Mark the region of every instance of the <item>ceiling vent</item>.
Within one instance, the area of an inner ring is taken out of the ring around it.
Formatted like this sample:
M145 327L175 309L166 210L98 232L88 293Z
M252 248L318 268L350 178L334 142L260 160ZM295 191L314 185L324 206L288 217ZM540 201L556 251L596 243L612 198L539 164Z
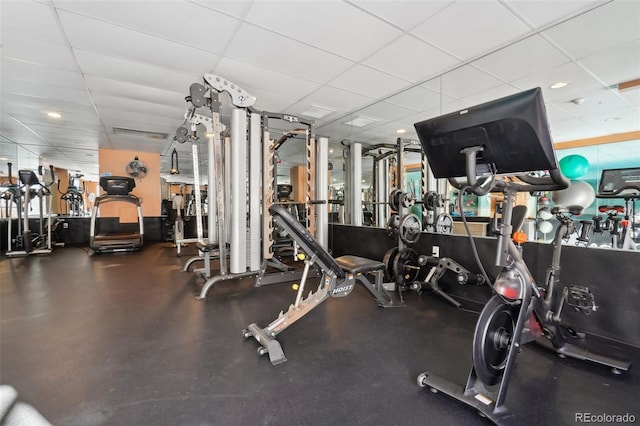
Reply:
M334 112L336 112L334 110L326 108L313 105L312 107L299 114L301 115L317 119L321 119Z
M117 135L132 136L143 137L158 140L165 140L168 138L168 134L164 133L147 131L141 130L113 127L113 132Z
M355 127L363 127L373 123L378 122L378 120L376 119L371 118L363 116L357 116L348 121L344 122L344 124L349 125Z

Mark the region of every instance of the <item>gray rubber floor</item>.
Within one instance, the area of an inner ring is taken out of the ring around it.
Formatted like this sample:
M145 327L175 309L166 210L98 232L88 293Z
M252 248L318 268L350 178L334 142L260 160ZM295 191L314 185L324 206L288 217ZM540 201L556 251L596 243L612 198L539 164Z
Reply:
M477 314L456 309L430 294L407 296L407 308L380 309L361 285L348 298L328 300L279 336L289 362L276 366L256 354L257 342L243 339L240 331L253 321L264 326L291 303L295 295L289 283L255 289L252 279L224 283L212 289L206 302L193 299L203 282L180 270L188 254L179 259L168 243L147 244L141 253L92 255L83 247L64 247L49 256L0 260L1 301L0 366L1 382L16 387L22 401L32 404L55 425L468 425L487 423L473 410L441 394L434 394L416 385L416 377L426 369L464 385L471 363L471 343ZM634 370L617 377L606 369L574 360L564 360L534 345L527 345L519 356L506 404L516 414L520 424L575 425L576 413L633 414L640 422L640 383ZM615 345L608 353L620 353L640 363L640 349Z

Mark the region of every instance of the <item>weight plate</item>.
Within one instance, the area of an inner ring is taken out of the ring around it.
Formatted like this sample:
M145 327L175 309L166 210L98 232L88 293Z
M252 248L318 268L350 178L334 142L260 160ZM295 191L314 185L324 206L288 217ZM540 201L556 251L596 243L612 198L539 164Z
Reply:
M504 371L519 311L519 306L505 304L499 296L493 296L485 306L481 313L476 326L473 348L473 366L478 377L485 385L490 386L497 384L500 380Z
M394 189L389 195L389 203L391 210L396 211L396 212L400 211L400 196L401 196L403 192L398 189Z
M391 214L389 218L387 224L387 232L389 236L394 236L395 234L398 230L400 226L400 219L399 215L395 214Z
M393 272L396 284L400 286L405 287L409 285L417 279L421 269L418 266L418 255L416 251L410 248L403 248L397 252L393 260Z
M399 234L400 238L404 243L408 244L412 244L418 241L422 230L421 226L421 222L417 215L413 214L408 214L403 217L400 223L399 228Z
M398 251L398 247L394 247L385 253L383 260L385 276L385 281L388 282L395 281L395 277L393 267L393 262Z
M400 197L400 203L402 207L408 208L412 207L415 203L415 198L412 194L403 192Z
M439 215L436 219L435 228L437 233L446 234L452 234L453 230L453 218L448 214L444 213Z

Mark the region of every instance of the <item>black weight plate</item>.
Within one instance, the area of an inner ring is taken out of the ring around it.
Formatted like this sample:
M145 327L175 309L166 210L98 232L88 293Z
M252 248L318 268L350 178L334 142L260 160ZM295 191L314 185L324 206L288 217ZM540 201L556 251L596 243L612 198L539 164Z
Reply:
M394 189L389 195L389 203L391 210L396 211L396 212L400 211L400 196L401 196L403 192L398 189Z
M393 271L396 284L404 287L416 280L420 272L420 269L410 268L406 268L407 265L412 266L418 266L418 255L416 251L410 248L404 248L398 251L393 260Z
M385 282L395 281L395 277L393 269L393 262L395 257L398 252L398 247L394 247L386 252L383 258L384 269L385 275Z
M478 377L486 386L492 386L499 382L504 371L519 310L519 306L505 304L499 296L493 296L485 306L481 313L476 326L473 348L473 366Z
M403 217L400 223L399 230L399 234L400 238L404 243L408 244L412 244L418 241L422 230L421 226L421 222L417 215L413 214L408 214Z

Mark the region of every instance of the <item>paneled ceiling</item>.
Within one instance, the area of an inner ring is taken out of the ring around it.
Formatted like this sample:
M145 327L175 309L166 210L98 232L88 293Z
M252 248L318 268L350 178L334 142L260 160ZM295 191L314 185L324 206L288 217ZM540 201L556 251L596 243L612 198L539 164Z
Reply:
M1 0L1 79L0 156L9 162L16 146L46 162L97 178L99 148L161 153L163 174L168 172L175 128L181 124L189 84L199 81L206 72L224 76L257 97L257 109L301 115L312 108L325 110L328 114L316 120L316 135L329 136L336 147L343 138L368 143L393 142L402 128L402 137L415 138L412 123L540 85L543 90L555 142L640 130L640 89L620 91L617 84L640 78L640 0L593 1L498 0L456 1L329 1L213 1L207 0L129 1ZM114 127L169 134L166 140L115 134ZM178 145L183 172L188 174L189 147ZM358 115L374 120L361 128L344 123ZM556 91L548 87L561 80L571 84ZM48 112L58 112L62 118L49 118Z

